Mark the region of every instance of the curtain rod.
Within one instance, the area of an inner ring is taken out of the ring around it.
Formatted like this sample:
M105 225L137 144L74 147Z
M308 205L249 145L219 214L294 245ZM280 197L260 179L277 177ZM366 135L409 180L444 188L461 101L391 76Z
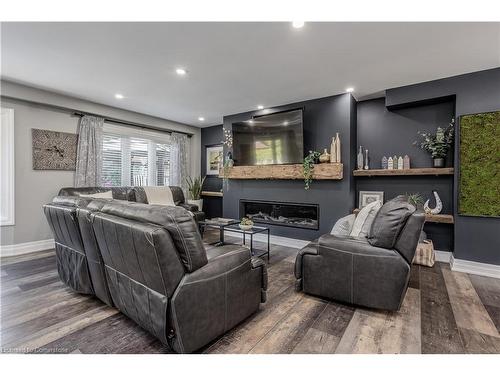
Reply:
M139 123L131 122L115 118L113 118L93 113L81 111L74 109L70 108L46 103L34 101L16 97L5 95L0 95L0 98L5 99L19 101L32 104L46 107L54 109L63 112L69 113L75 116L81 117L85 115L95 116L104 118L105 121L112 122L119 124L126 125L148 129L171 133L175 132L176 133L185 134L189 137L192 137L194 134L186 132L173 130Z
M82 117L86 115L92 116L103 117L105 122L110 122L122 125L126 125L140 128L154 130L163 132L168 133L178 133L187 135L187 136L192 138L193 134L185 132L168 129L157 127L151 125L147 125L139 123L132 122L119 119L103 116L96 114L86 112L78 111L71 113L75 116Z

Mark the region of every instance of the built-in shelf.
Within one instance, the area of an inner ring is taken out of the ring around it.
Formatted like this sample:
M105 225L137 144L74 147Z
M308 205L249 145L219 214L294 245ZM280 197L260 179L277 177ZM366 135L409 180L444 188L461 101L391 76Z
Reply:
M425 222L437 223L452 224L454 223L454 219L453 215L445 214L434 214L436 215L430 214L425 214ZM353 212L355 214L359 213L360 209L354 209Z
M356 177L365 176L408 176L431 175L454 175L454 168L412 168L410 169L381 169L359 170L354 170L352 174Z
M256 180L263 179L286 179L284 180L304 179L303 167L302 164L291 164L287 165L269 165L247 166L235 166L229 169L228 174L225 178L232 179L252 179ZM323 163L323 164L314 164L313 174L312 178L316 180L341 180L343 177L343 163ZM221 171L220 177L224 178L223 171Z
M202 196L215 197L223 197L223 193L222 192L212 191L202 191L201 194Z

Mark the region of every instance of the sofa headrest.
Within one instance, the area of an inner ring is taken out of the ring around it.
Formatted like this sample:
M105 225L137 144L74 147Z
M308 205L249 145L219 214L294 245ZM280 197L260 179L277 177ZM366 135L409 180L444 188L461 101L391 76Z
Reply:
M53 198L52 203L54 204L72 207L77 207L81 208L85 207L90 203L91 199L87 198L83 198L76 196L57 196Z
M202 239L192 215L182 207L175 207L145 204L133 202L122 202L112 201L105 204L100 210L103 213L142 222L155 224L161 226L167 230L172 238L184 266L188 272L192 272L207 264L208 261Z
M125 200L129 200L129 197L131 193L131 187L65 187L65 188L60 189L58 196L78 196L81 194L92 194L106 192L111 190L113 195L113 199Z

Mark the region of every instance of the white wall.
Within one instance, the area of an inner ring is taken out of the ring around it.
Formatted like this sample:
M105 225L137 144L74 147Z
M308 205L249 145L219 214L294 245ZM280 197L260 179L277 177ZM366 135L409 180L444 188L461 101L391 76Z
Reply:
M15 133L15 226L2 226L0 230L0 246L6 246L50 239L52 235L43 214L42 208L43 204L51 201L61 187L73 185L73 171L36 171L32 169L31 128L36 128L77 133L78 117L74 117L66 111L54 109L41 104L36 104L31 102L48 104L102 115L128 121L135 122L162 128L186 132L193 134L191 141L191 174L200 175L200 145L201 133L200 129L174 122L85 101L78 99L8 82L1 81L1 107L14 108Z

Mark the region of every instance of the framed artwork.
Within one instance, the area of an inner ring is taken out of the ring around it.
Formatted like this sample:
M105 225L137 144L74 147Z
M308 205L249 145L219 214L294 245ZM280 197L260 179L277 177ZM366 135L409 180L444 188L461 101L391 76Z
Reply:
M214 175L219 176L219 171L220 165L222 164L223 158L223 145L215 145L211 146L206 146L206 175Z
M77 143L78 137L77 134L38 129L32 129L32 162L34 170L76 170Z
M382 191L360 191L359 194L359 205L358 205L360 209L371 203L375 201L381 201L383 204L384 196L384 192Z

